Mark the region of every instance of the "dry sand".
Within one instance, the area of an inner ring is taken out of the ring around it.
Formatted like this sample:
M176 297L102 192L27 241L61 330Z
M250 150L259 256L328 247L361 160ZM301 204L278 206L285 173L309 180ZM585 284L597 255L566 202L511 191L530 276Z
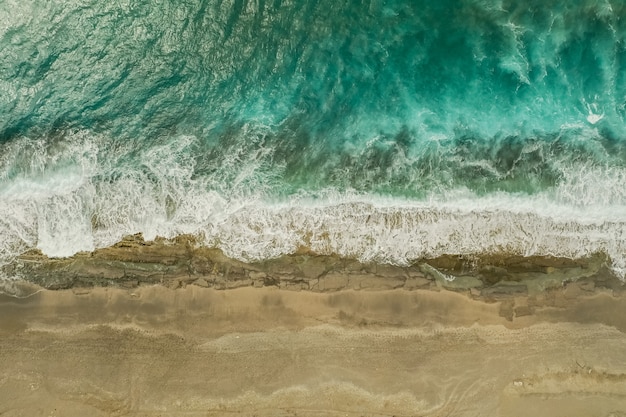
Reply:
M42 290L24 298L0 296L0 416L511 416L626 416L626 297L608 291L570 296L565 292L553 296L549 303L541 303L542 297L519 297L490 302L452 291L414 290L339 291L322 293L283 290L269 287L219 290L191 285L176 290L156 285L125 289L101 288L58 290ZM515 317L502 317L503 306L517 306Z

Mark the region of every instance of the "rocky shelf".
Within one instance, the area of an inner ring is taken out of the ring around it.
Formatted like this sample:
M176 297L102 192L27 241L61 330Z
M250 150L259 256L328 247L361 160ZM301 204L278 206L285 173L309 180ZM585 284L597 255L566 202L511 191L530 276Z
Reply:
M218 249L203 247L191 236L180 236L171 240L158 238L154 241L145 241L141 235L128 236L113 246L64 258L50 258L37 251L26 252L11 264L3 267L3 274L15 279L29 282L48 289L60 289L101 286L129 288L144 284L159 284L172 288L194 285L219 289L274 286L282 289L324 292L343 290L427 289L465 292L474 297L499 299L514 296L533 295L548 291L568 288L572 291L591 292L601 288L620 293L625 285L607 266L608 260L601 255L575 260L555 257L523 256L502 254L478 256L448 255L430 259L421 259L406 267L361 262L336 256L318 255L304 248L294 254L267 261L247 263L231 259Z

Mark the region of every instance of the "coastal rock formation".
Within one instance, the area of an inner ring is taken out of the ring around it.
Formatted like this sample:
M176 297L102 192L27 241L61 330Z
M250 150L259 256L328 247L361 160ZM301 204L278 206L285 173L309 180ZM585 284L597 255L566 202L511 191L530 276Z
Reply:
M321 292L344 290L424 289L460 291L485 298L498 299L505 297L538 295L550 290L587 291L603 288L613 291L621 291L624 285L607 267L607 260L599 256L576 260L552 257L525 257L516 255L454 256L450 255L431 259L421 259L406 267L362 263L356 260L317 254L303 248L293 255L252 263L246 263L227 257L220 249L203 247L191 236L181 236L171 240L159 238L154 241L147 241L140 234L127 237L113 246L65 258L49 258L37 251L26 252L2 271L7 275L51 289L100 286L133 287L143 284L159 284L172 288L183 287L190 284L219 289L246 287L277 287L282 289Z

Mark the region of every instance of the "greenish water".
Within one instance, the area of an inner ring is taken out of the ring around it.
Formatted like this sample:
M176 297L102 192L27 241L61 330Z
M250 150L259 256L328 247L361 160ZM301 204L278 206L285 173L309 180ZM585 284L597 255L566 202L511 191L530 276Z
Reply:
M0 237L0 258L5 261L33 246L58 257L112 243L127 233L143 232L148 237L193 233L237 258L260 259L287 253L302 245L368 260L403 264L423 255L504 251L524 254L582 256L598 251L608 253L617 269L626 268L626 97L626 2L612 0L528 1L467 0L273 1L218 0L56 1L25 0L0 2Z

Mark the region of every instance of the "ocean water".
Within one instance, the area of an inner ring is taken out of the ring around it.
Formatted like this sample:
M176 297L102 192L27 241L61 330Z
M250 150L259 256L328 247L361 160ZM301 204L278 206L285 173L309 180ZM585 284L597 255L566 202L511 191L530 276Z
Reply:
M64 256L114 244L125 235L141 232L148 239L188 233L240 260L259 260L289 254L304 246L320 253L405 265L420 258L448 254L501 253L581 257L603 252L618 275L626 277L626 2L619 0L318 0L57 0L0 0L0 266L27 250L38 248L50 256Z

